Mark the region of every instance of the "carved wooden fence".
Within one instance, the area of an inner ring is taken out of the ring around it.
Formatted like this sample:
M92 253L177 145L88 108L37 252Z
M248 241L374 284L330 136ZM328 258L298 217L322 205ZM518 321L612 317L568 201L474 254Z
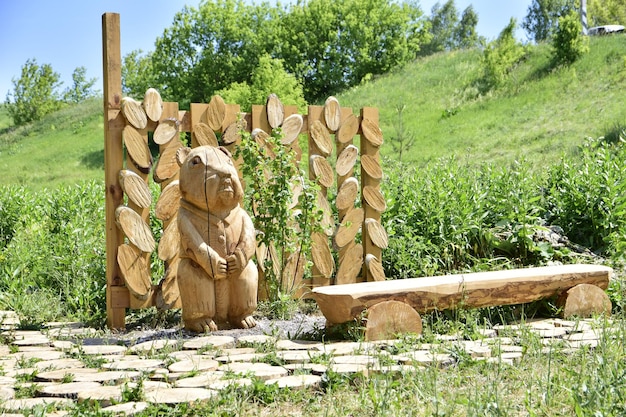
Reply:
M293 139L283 141L300 153L298 135L307 135L310 179L317 181L322 188L317 203L324 212L324 232L312 236L313 267L310 281L303 283L305 288L385 279L381 261L381 251L387 246L387 236L380 223L380 213L385 210L385 201L380 190L382 175L379 150L383 140L378 123L378 109L363 107L357 115L349 108L341 108L335 98L329 98L323 106L309 106L307 115L298 115L296 106L283 106L278 97L270 96L266 105L254 105L250 113L240 113L239 105L227 104L217 95L208 103L191 103L189 111L180 111L178 103L161 101L159 92L149 89L142 103L122 96L119 14L107 13L102 16L105 137L107 324L112 328L125 328L125 310L150 307L175 308L180 306L176 281L177 245L176 215L179 196L176 150L185 145L180 141L180 132L191 132L191 147L218 142L232 151L242 139L238 134L242 119L248 132L258 129L268 132L277 127L292 133ZM166 272L163 277L153 277L150 268L150 253L156 250ZM160 242L156 242L149 227L151 215L161 221L163 231ZM161 186L161 191L153 208L149 184L150 177ZM159 149L157 163L153 164L148 141L150 135Z

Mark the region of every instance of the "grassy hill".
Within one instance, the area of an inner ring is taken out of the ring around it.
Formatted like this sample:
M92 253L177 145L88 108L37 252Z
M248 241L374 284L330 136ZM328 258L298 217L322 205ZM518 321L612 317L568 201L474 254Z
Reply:
M550 68L550 45L530 46L528 57L512 72L508 83L499 90L478 97L475 81L480 75L480 51L456 51L427 57L356 87L337 96L342 106L357 108L368 106L379 107L381 115L381 124L386 140L381 152L385 156L396 160L399 156L392 143L397 136L398 116L395 108L404 105L403 120L407 133L415 138L413 146L404 152L403 161L422 166L437 158L452 155L472 163L492 162L505 165L516 159L526 158L538 167L549 165L565 152L573 153L585 138L614 134L626 126L626 107L622 103L622 95L626 88L626 43L622 36L591 38L591 52L569 68ZM0 184L22 184L34 189L49 188L82 180L103 178L103 122L101 100L95 99L76 106L67 107L37 123L12 130L5 109L0 106Z

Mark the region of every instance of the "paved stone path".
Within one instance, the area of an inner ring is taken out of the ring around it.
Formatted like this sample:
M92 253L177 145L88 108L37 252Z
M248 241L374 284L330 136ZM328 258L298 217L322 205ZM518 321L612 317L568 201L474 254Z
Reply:
M376 342L326 342L280 339L266 335L244 335L237 338L225 334L193 336L176 333L169 337L139 342L100 333L77 323L50 323L41 331L19 330L19 322L13 312L0 312L0 408L2 415L22 414L25 409L54 403L57 411L47 415L64 416L76 401L98 402L103 411L130 415L140 412L151 404L172 404L209 399L231 386L252 384L254 377L285 389L319 386L326 372L370 375L383 372L401 372L432 364L451 366L457 361L450 351L461 349L474 359L513 365L523 357L524 349L519 343L521 334L534 334L547 351L556 343L563 352L596 345L603 332L594 328L589 320L575 322L556 319L533 320L521 325L495 326L491 329L484 329L480 340L470 341L447 335L436 336L430 343L414 342L408 345L406 340L392 340ZM139 390L142 401L128 401Z

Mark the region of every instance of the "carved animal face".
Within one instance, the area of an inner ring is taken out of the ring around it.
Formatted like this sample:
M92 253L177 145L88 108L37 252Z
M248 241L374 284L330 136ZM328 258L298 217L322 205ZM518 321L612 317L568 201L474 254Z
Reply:
M193 149L185 148L181 149L182 153L178 159L182 162L180 170L180 189L182 198L200 209L214 212L232 209L236 207L243 195L243 190L229 152L224 148L217 148L209 146L202 146Z

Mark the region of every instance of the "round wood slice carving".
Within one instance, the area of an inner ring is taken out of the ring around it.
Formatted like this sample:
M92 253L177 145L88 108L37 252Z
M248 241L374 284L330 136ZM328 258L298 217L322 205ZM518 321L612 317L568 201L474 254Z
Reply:
M160 145L164 145L170 142L178 133L179 121L173 118L169 118L160 122L156 128L153 135L153 140L156 144Z
M332 214L332 210L330 205L327 199L321 191L318 191L317 196L317 203L318 209L322 211L322 215L321 226L323 230L326 235L331 236L334 234L335 225L334 220Z
M374 179L381 179L383 174L381 166L377 158L371 155L361 155L361 165L367 175Z
M330 278L334 271L334 261L328 242L328 237L324 233L312 233L311 240L311 253L314 264L325 278Z
M115 214L117 224L127 237L129 241L142 251L148 253L154 251L156 245L149 226L138 213L126 206L119 206L116 210Z
M157 90L153 88L149 88L145 93L143 103L143 107L148 118L157 123L160 119L162 114L163 104L162 99L160 94Z
M178 172L180 168L177 159L177 152L182 146L177 147L175 146L169 146L162 151L158 161L155 168L153 176L155 182L159 183L171 178L175 176Z
M409 305L400 301L390 300L375 304L367 309L367 320L365 330L365 340L369 341L382 340L390 340L395 339L401 334L406 333L421 334L423 329L421 317L418 312Z
M372 254L367 254L365 258L365 262L369 273L373 281L385 281L385 276L384 269L381 262L377 257Z
M155 216L162 221L167 221L173 218L177 214L180 203L181 193L180 195L179 180L173 181L164 188L157 202L155 209Z
M302 279L304 275L304 268L306 261L303 255L297 252L291 254L287 260L283 270L283 283L287 285L283 290L289 291L297 289L301 284Z
M193 133L199 146L210 146L217 147L219 146L217 138L214 132L207 124L203 123L197 123L193 129Z
M332 152L333 148L333 144L331 139L330 134L327 129L320 120L315 120L309 128L310 132L310 135L320 152L324 157L328 157Z
M207 108L206 113L207 125L214 131L220 131L226 114L226 106L224 100L218 95L214 95L211 99Z
M324 110L324 116L326 125L330 131L335 132L339 127L341 123L341 109L338 101L335 97L331 96L325 101Z
M348 145L339 155L337 159L336 166L336 170L338 175L343 176L347 175L351 171L355 164L358 156L358 148L353 145Z
M384 198L378 186L365 186L363 189L363 196L367 204L375 210L379 212L385 211L386 207L386 203Z
M335 279L335 284L346 284L355 283L358 276L362 269L363 261L363 248L361 244L354 244L356 245L351 245L342 258L339 263L339 267Z
M357 133L359 128L359 120L354 114L350 114L341 124L336 134L336 140L342 143L347 143L351 141Z
M126 286L134 297L140 300L146 300L150 294L151 290L150 272L145 258L141 251L127 244L123 244L118 247L117 261L120 268L120 272L125 281Z
M292 114L285 119L281 127L283 136L280 142L284 145L291 145L297 138L300 133L303 126L303 117L299 114Z
M119 177L120 184L123 190L128 196L130 200L139 207L143 208L147 208L151 206L152 198L151 192L146 181L134 172L129 170L120 170Z
M334 178L334 174L332 168L329 163L327 159L319 155L313 155L310 159L313 169L315 175L320 184L328 188L333 185Z
M336 197L336 207L340 210L346 210L354 206L355 201L358 195L359 185L358 180L354 177L350 177L343 182L340 187Z
M123 97L121 103L121 112L128 122L133 126L138 129L144 129L147 125L147 118L146 113L141 103L129 97Z
M273 147L268 141L270 137L268 133L261 129L258 128L253 130L251 134L251 138L255 140L259 148L259 151L263 153L268 157L274 159L276 155Z
M237 142L241 140L241 136L240 132L246 128L246 122L243 118L237 121L232 123L227 127L222 136L222 143L225 145L229 145Z
M136 130L133 126L128 125L124 127L122 134L123 139L127 152L137 166L149 170L152 164L152 157L148 146L147 137L145 137Z
M268 122L271 128L274 129L280 126L283 124L284 116L284 107L282 103L276 94L270 94L266 102L266 107Z
M178 228L178 223L174 217L163 233L158 245L158 258L164 261L169 261L175 257L179 253L180 243L180 234Z
M575 317L584 318L588 318L601 314L607 316L611 316L612 307L612 303L609 297L605 291L599 287L595 285L583 283L575 286L569 289L560 295L555 304L562 309L561 314L564 319L571 319Z
M366 218L365 221L365 226L369 237L373 244L379 248L384 249L388 247L388 236L385 230L378 220L371 218Z
M382 146L383 141L383 137L382 132L378 124L366 118L362 121L361 126L363 134L370 144L376 147Z
M337 230L335 237L335 242L339 248L340 248L346 245L355 238L360 229L364 219L364 210L361 208L354 208L347 212Z
M159 291L156 300L157 308L161 310L172 308L178 300L180 295L177 279L177 273L179 260L177 260L170 265L167 270L164 277L159 285Z

